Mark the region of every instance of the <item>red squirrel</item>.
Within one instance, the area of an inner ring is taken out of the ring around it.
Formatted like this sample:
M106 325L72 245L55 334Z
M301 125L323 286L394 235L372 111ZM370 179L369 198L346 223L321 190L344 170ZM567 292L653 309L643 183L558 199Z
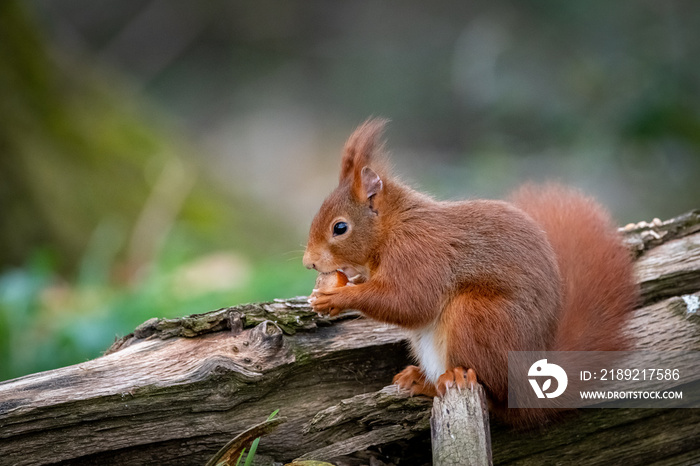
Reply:
M632 272L632 260L607 212L593 200L573 190L556 185L524 186L509 201L475 200L456 202L438 201L405 185L389 173L382 155L381 133L386 122L372 118L357 128L345 145L338 186L325 200L312 222L303 263L325 278L339 271L350 280L348 286L324 286L315 290L309 301L316 312L334 315L345 309L355 309L376 320L408 329L412 351L420 366L407 366L393 381L413 394L440 395L450 386L466 387L478 378L496 404L507 401L507 352L520 350L581 351L624 350L628 343L620 332L638 298Z

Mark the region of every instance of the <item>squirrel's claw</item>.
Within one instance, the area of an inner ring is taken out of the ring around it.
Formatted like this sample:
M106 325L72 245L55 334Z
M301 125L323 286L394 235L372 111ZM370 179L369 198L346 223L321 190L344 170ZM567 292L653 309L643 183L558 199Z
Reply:
M477 382L476 372L472 369L466 369L463 367L455 367L454 369L449 369L439 377L437 384L437 391L440 396L444 396L444 395L448 389L454 386L459 390L468 388L473 390Z
M424 395L431 397L437 396L434 385L428 381L419 367L413 365L407 366L407 367L393 378L393 382L399 389L408 390L411 396Z

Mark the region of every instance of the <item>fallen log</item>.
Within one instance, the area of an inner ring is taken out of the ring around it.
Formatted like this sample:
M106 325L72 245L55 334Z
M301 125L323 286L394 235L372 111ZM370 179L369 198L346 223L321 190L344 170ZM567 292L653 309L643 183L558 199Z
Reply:
M262 440L257 452L270 461L287 461L308 454L340 464L366 464L403 456L413 464L430 463L430 399L409 397L386 385L408 362L402 331L348 313L337 319L318 318L302 298L233 307L178 319L151 319L114 344L103 357L72 366L0 382L0 464L203 464L234 436L265 420L276 408L288 421ZM538 431L514 434L503 426L492 426L493 464L542 464L574 460L578 464L610 464L622 459L631 464L659 461L682 464L700 460L700 413L696 410L588 409L569 420ZM625 228L629 246L638 257L636 268L644 302L627 328L638 340L638 348L700 350L700 327L696 300L700 299L700 212L696 211L666 222L643 223Z

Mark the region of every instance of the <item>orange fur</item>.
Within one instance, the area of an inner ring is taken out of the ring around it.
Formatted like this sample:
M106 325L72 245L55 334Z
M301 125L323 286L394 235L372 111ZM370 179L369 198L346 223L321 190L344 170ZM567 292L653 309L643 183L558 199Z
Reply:
M495 404L503 406L507 399L507 352L514 350L609 350L626 348L619 332L636 300L637 293L632 276L631 260L606 212L595 202L570 189L557 186L526 187L517 192L512 203L493 201L440 202L415 191L395 179L374 159L384 122L370 121L359 127L346 144L339 185L324 202L312 223L303 263L323 273L339 270L358 272L358 284L320 291L312 297L312 306L320 313L357 308L370 318L404 327L413 332L413 349L421 364L421 371L409 368L395 377L397 385L432 396L466 374L465 367L474 370ZM518 422L539 422L544 411L513 410ZM339 221L348 223L347 233L335 235L333 225ZM362 174L377 174L382 183ZM437 378L436 367L446 373Z
M529 185L522 188L513 195L514 204L529 214L546 231L548 239L555 251L560 272L564 282L563 296L564 300L557 335L551 349L559 351L621 351L629 348L630 343L619 331L629 317L629 311L637 304L638 294L632 273L632 259L608 213L592 199L573 190L552 184L541 187Z

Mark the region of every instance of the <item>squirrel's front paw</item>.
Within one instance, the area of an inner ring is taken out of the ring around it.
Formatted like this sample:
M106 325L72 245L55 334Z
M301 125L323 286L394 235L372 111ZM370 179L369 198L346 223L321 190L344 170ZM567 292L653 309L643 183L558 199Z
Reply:
M342 309L335 304L336 299L335 298L338 292L338 289L328 289L324 290L314 290L308 301L311 305L313 310L319 314L324 315L336 316Z
M320 314L328 314L334 316L344 309L334 302L335 297L342 288L349 284L347 277L341 270L334 273L327 273L319 274L316 281L316 286L308 301L311 305L314 311Z

